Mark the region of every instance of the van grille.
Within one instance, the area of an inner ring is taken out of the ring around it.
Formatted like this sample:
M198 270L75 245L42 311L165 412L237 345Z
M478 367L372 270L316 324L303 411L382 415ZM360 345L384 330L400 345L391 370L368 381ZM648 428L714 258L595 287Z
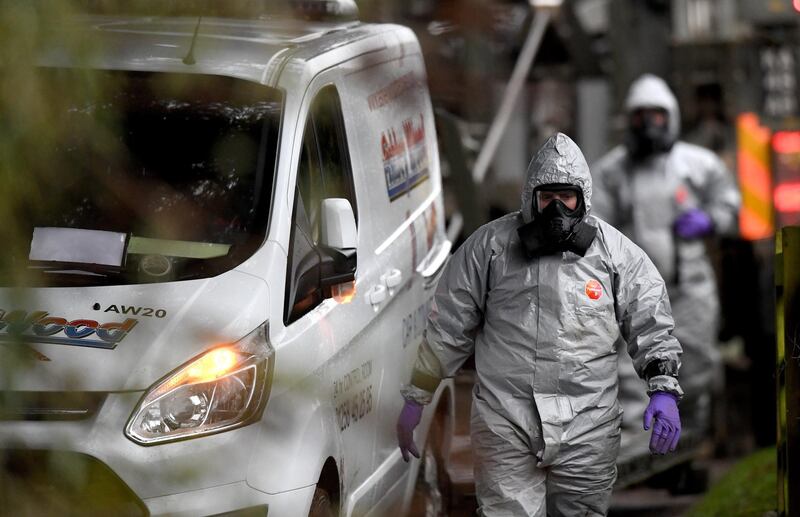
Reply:
M88 419L93 416L102 405L107 395L105 392L39 392L17 391L2 391L0 395L0 420L36 420L59 421Z

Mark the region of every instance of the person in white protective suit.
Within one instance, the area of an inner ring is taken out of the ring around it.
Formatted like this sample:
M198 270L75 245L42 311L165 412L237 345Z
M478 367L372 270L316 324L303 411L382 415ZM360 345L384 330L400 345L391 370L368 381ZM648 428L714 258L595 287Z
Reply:
M721 359L716 347L719 313L719 303L714 275L703 240L708 236L735 233L740 196L735 181L721 160L712 151L678 140L680 116L676 98L662 79L647 73L632 83L625 103L628 125L625 143L613 149L592 167L594 183L593 213L616 227L643 249L653 261L666 282L676 323L675 334L683 347L685 367L681 371L681 384L687 395L684 413L692 427L703 433L709 425L711 391L722 383ZM620 355L620 400L627 412L624 427L636 425L630 418L648 402L642 398L640 384L628 357Z
M520 210L482 226L454 253L439 281L410 384L402 388L405 404L397 423L398 439L402 454L419 456L412 434L441 379L452 376L474 351L476 378L473 394L471 433L474 453L476 489L481 515L536 516L606 515L616 472L621 413L617 399L617 345L626 346L638 371L647 381L651 402L644 416L646 429L654 422L650 450L662 454L675 449L681 429L677 403L683 393L677 379L681 346L672 334L673 322L664 281L648 257L619 231L591 214L592 184L588 166L577 144L560 132L547 140L530 163Z

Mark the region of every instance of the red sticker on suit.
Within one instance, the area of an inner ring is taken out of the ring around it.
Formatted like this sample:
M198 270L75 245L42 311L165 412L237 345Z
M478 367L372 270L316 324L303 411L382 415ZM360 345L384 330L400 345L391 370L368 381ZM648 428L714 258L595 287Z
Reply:
M603 292L602 286L598 280L591 279L586 282L585 287L585 292L588 297L593 300L597 300L602 296Z

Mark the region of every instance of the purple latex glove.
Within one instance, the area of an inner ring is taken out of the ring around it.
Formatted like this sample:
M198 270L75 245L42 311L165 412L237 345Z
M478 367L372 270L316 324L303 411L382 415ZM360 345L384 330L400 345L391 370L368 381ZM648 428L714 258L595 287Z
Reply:
M644 413L644 429L648 431L654 418L655 420L650 442L650 451L655 454L664 454L675 450L680 436L681 424L677 403L677 397L673 394L662 392L656 392L651 395L649 404Z
M686 239L694 239L706 236L713 232L713 221L707 213L698 208L691 208L681 214L674 222L674 229L676 234L680 237Z
M420 459L420 454L413 440L413 432L421 420L422 413L424 406L410 400L406 400L399 417L396 425L398 443L404 460L408 462L410 458L409 453Z

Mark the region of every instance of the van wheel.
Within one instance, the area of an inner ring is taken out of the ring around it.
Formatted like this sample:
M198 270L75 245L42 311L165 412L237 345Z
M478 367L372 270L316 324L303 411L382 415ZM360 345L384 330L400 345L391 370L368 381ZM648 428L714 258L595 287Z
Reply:
M312 497L312 500L309 512L309 517L335 517L336 513L335 514L334 506L327 491L323 488L317 487Z
M449 499L450 495L448 477L442 460L441 449L443 427L437 418L432 422L427 441L420 461L419 470L410 509L409 515L414 516L437 517L445 517L448 513Z

